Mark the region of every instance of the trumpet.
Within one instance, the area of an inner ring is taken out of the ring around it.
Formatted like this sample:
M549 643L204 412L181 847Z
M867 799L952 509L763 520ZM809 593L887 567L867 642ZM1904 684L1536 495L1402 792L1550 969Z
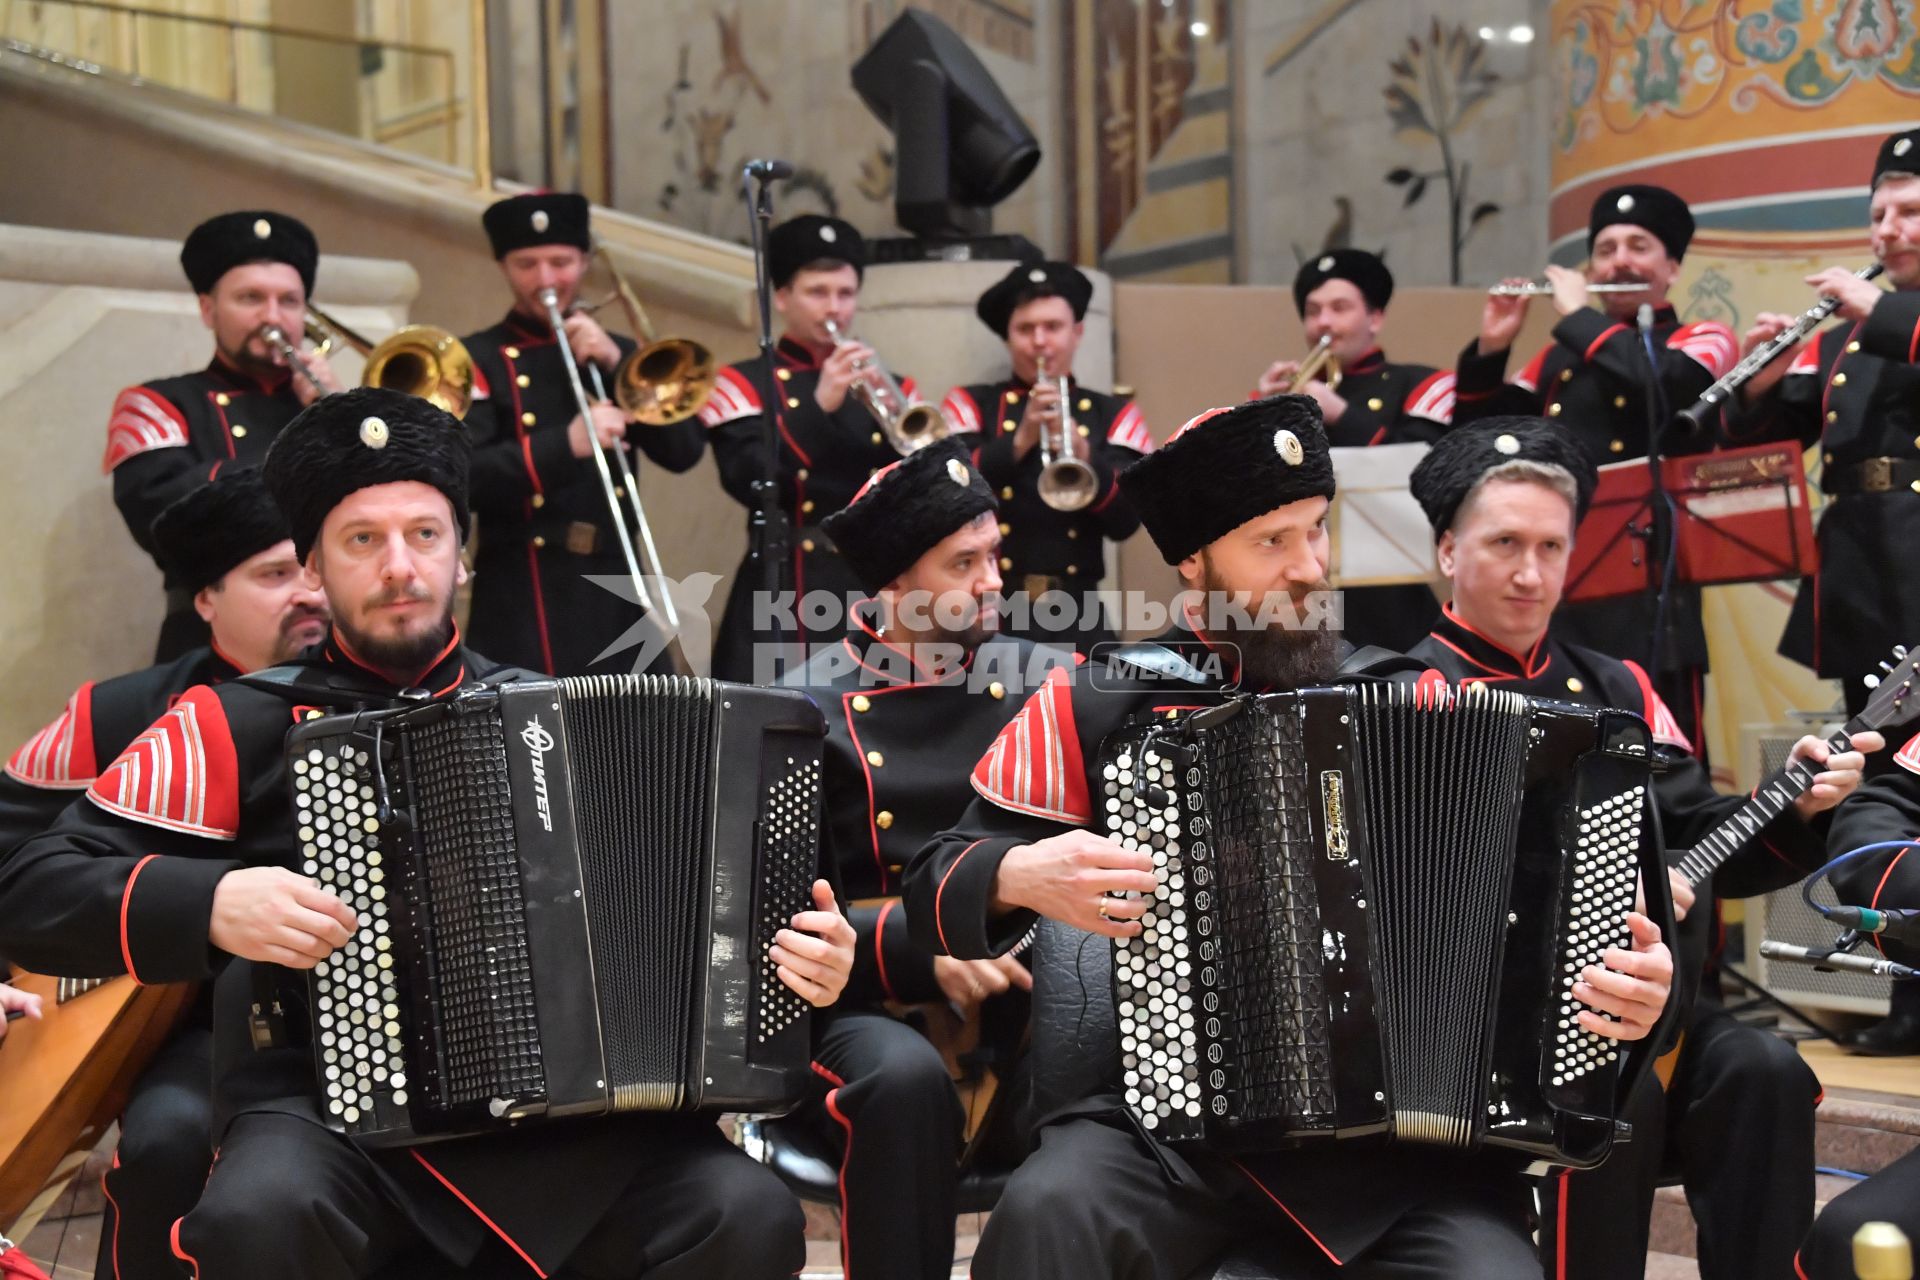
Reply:
M1072 416L1067 373L1048 376L1046 357L1041 355L1038 370L1040 380L1054 386L1058 392L1057 431L1042 421L1040 431L1039 448L1041 465L1037 488L1040 498L1052 509L1063 512L1079 511L1091 504L1097 495L1098 479L1091 466L1075 454L1072 436L1077 427Z
M676 608L666 590L658 607L646 585L633 531L628 528L605 449L594 446L590 451L617 534L617 540L641 608L648 613L658 611L669 636L669 650L676 665L686 671L686 663L674 637L679 625ZM580 368L567 337L556 291L549 286L539 292L565 366L579 414L592 433L591 403L582 380ZM624 445L613 449L637 532L650 568L664 579L657 550L641 501L639 487ZM597 365L587 365L600 400L607 400L606 390Z
M897 381L884 368L869 360L862 360L856 364L852 392L879 424L893 448L903 456L948 437L950 426L937 408L908 396ZM825 322L826 330L836 349L850 341L830 316Z
M644 307L603 244L596 243L592 251L604 264L613 282L613 292L599 302L576 305L575 310L590 314L611 303L618 302L627 316L629 327L642 346L623 358L613 374L613 398L630 417L644 425L659 426L680 422L698 413L710 398L718 376L713 353L703 345L686 338L658 338Z
M325 355L335 337L366 358L361 385L397 390L426 400L457 418L464 418L471 404L475 374L472 356L460 339L443 327L421 324L406 325L376 345L309 301L305 331L317 354ZM294 366L312 381L304 363Z
M1498 297L1544 297L1553 295L1554 287L1550 281L1534 280L1515 285L1500 283L1489 288L1488 294ZM1623 281L1619 282L1591 283L1587 286L1589 294L1622 294L1645 290L1649 285L1643 281Z
M1298 366L1286 388L1288 394L1301 393L1311 381L1320 380L1325 382L1329 390L1337 390L1342 380L1342 370L1338 359L1332 352L1332 334L1324 334Z

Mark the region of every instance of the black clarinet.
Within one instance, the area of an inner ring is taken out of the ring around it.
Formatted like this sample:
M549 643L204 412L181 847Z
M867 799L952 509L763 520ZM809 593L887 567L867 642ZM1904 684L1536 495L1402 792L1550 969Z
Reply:
M1741 359L1735 367L1705 390L1693 404L1679 413L1676 417L1689 428L1697 430L1704 426L1709 415L1721 408L1737 390L1773 360L1805 339L1838 308L1839 300L1834 297L1823 297L1816 305L1810 308L1785 330ZM1876 262L1855 272L1856 278L1865 281L1873 280L1883 273L1884 267Z

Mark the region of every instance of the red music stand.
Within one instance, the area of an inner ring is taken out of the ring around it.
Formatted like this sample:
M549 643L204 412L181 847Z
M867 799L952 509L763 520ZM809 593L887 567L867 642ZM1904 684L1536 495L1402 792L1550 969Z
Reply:
M1661 463L1664 486L1676 507L1674 582L1696 585L1714 585L1793 578L1812 574L1818 566L1801 447L1786 442L1663 459ZM1658 591L1661 566L1653 548L1655 492L1647 459L1602 466L1592 504L1579 529L1570 561L1565 598L1575 602Z

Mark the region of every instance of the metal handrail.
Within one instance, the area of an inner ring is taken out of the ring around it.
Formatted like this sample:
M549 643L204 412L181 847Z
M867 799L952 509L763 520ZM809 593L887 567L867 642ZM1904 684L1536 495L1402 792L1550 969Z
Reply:
M385 142L443 123L447 124L449 159L456 150L454 136L465 107L456 92L455 54L447 47L343 35L271 23L155 9L113 0L35 0L36 5L51 4L127 17L132 20L155 19L225 30L228 43L228 102L240 107L238 32L302 39L359 49L374 48L438 60L446 75L447 95L443 101L426 103L390 120L376 120L369 125L370 141ZM488 190L492 185L485 0L471 0L470 20L475 24L471 54L474 60L468 99L472 110L474 151L469 169L477 186ZM139 66L139 40L132 44L132 66L125 72L138 80L144 79ZM97 71L104 69L75 53L69 65ZM13 4L0 5L0 30L10 25Z

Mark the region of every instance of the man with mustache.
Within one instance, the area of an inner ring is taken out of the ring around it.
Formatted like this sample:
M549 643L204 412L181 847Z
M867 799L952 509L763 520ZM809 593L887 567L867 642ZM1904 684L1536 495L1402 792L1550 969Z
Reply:
M1571 435L1595 467L1640 458L1705 452L1715 444L1711 425L1691 435L1670 429L1650 440L1649 421L1667 422L1735 364L1736 342L1730 328L1716 321L1682 323L1669 299L1695 226L1683 198L1662 187L1633 183L1602 191L1591 208L1587 246L1590 264L1587 275L1558 265L1546 267L1559 320L1551 341L1518 372L1507 376L1511 345L1529 311L1529 299L1488 296L1479 335L1458 357L1455 424L1508 414L1546 416ZM1676 585L1669 594L1659 670L1652 671L1656 686L1691 743L1701 745L1707 654L1698 587ZM1650 594L1566 606L1559 623L1567 640L1604 650L1630 635L1646 646L1654 634L1656 606ZM1644 282L1644 289L1592 295L1589 283ZM1640 307L1652 307L1652 326L1644 337L1636 327Z
M880 470L824 528L873 597L855 607L850 636L814 656L794 679L828 714L823 831L858 938L854 970L843 1000L814 1023L818 1096L801 1111L841 1146L842 1262L849 1277L944 1277L951 1273L962 1121L959 1099L940 1053L919 1031L888 1013L887 1004L945 1001L962 1012L981 1006L983 1040L1017 1041L1025 1028L1028 972L1016 958L961 960L930 952L912 942L898 898L903 865L926 840L958 818L971 796L966 772L1020 707L1020 692L1052 665L1072 666L1074 656L998 635L1001 537L994 494L963 445L942 441ZM989 1051L1011 1058L1014 1045L994 1042Z
M1006 953L1044 915L1106 938L1136 936L1143 903L1109 895L1156 890L1152 860L1092 831L1103 790L1099 748L1108 733L1135 718L1218 704L1235 691L1286 690L1381 670L1350 658L1321 608L1330 550L1325 523L1334 484L1326 437L1310 397L1284 396L1199 415L1120 481L1157 547L1194 593L1180 623L1121 666L1053 672L974 769L976 797L955 827L925 845L908 869L904 897L915 938L938 954L978 959ZM988 1222L973 1265L976 1277L1092 1276L1180 1280L1232 1247L1257 1238L1287 1253L1289 1277L1537 1279L1540 1266L1527 1230L1527 1187L1496 1160L1418 1146L1225 1155L1166 1147L1133 1123L1120 1098L1103 1092L1053 1114ZM1583 1028L1621 1040L1645 1037L1665 1004L1672 962L1651 921L1633 913L1633 950L1616 949L1575 988Z
M114 499L136 543L169 570L149 534L158 515L170 504L211 477L221 467L259 464L275 437L304 406L340 385L324 357L309 351L302 358L320 383L317 387L291 371L279 349L263 335L265 326L276 326L296 348L301 344L308 300L314 285L319 250L311 231L297 219L276 211L256 210L221 214L196 226L182 245L181 267L198 299L200 316L213 338L214 354L206 369L122 389L113 403L102 469L112 477ZM193 602L194 592L169 579L167 615L158 640L155 661L167 662L206 642L207 629Z
M1839 299L1838 323L1762 369L1740 391L1747 410L1728 425L1734 443L1790 438L1821 451L1820 487L1829 497L1819 525L1820 570L1800 583L1778 651L1827 678L1839 678L1849 715L1863 708L1870 692L1865 683L1896 644L1913 645L1920 636L1920 607L1905 575L1887 571L1904 560L1920 536L1920 357L1914 342L1920 330L1920 128L1884 138L1875 158L1870 184L1870 234L1873 253L1892 289L1860 280L1847 267L1828 267L1806 279L1819 296ZM1853 1037L1848 1047L1871 1055L1920 1053L1920 983L1895 983L1890 1017ZM1744 337L1749 349L1777 336L1794 318L1762 312ZM1868 772L1889 767L1882 756Z
M452 614L468 508L466 428L424 400L382 389L356 389L320 400L290 426L268 455L265 480L290 522L296 556L334 609L331 635L302 661L241 681L190 689L101 775L51 833L30 840L0 870L0 947L33 967L75 977L128 973L144 983L213 978L215 1164L195 1207L172 1227L172 1249L203 1280L347 1280L458 1264L479 1275L565 1274L601 1278L790 1275L803 1259L800 1214L777 1180L730 1145L708 1116L636 1113L370 1153L324 1126L312 1048L306 1044L306 972L333 955L364 923L340 896L296 871L298 843L283 746L288 729L307 716L447 698L481 678L513 678L463 647ZM816 1006L833 1000L851 967L853 938L824 881L814 882L815 910L797 914L772 950L781 980Z
M1532 697L1636 711L1646 720L1665 759L1653 785L1664 837L1671 851L1689 849L1744 805L1747 797L1718 794L1640 665L1562 641L1552 628L1577 525L1598 482L1592 462L1561 428L1543 418L1499 417L1456 429L1436 445L1412 475L1412 489L1433 526L1439 568L1452 585L1452 598L1430 635L1410 652L1457 684L1482 684ZM1664 1094L1650 1083L1632 1105L1633 1138L1596 1170L1569 1172L1553 1181L1558 1211L1547 1214L1542 1241L1553 1280L1624 1280L1644 1274L1653 1196L1665 1167L1678 1166L1698 1227L1702 1280L1791 1280L1793 1253L1812 1216L1816 1077L1788 1042L1740 1022L1705 994L1694 1003ZM1834 754L1817 735L1796 742L1793 758L1821 762L1813 787L1751 839L1698 893L1676 877L1672 886L1677 917L1695 920L1673 943L1683 990L1700 984L1708 957L1714 895L1743 898L1796 883L1825 861L1827 814L1857 787L1865 755L1884 745L1878 733L1862 733L1855 751Z
M14 752L0 777L0 864L29 837L47 831L120 752L191 687L217 684L290 659L325 637L328 616L323 594L305 581L295 557L289 527L255 467L226 469L171 504L154 523L150 540L176 586L188 594L211 633L211 642L157 666L80 686L60 714ZM208 1003L202 999L134 1085L120 1120L121 1138L104 1181L106 1197L97 1274L122 1280L179 1275L167 1237L173 1221L193 1206L211 1158L211 1037Z

